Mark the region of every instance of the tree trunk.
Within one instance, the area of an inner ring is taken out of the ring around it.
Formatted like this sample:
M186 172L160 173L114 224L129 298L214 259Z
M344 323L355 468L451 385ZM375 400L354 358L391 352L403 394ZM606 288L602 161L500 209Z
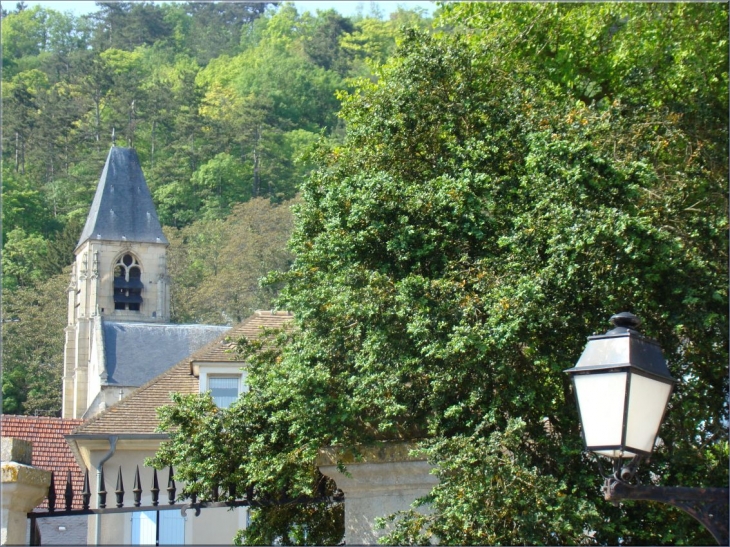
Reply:
M150 154L151 169L154 169L154 165L155 143L155 136L156 124L156 120L153 120L152 124L151 133L151 156Z
M127 140L129 148L133 147L134 130L135 116L134 118L135 110L135 100L132 101L130 105L129 116L128 128L127 133Z
M96 92L94 97L95 105L95 123L96 121L95 134L96 145L97 153L100 149L100 101L101 99L100 92Z
M260 158L258 152L258 147L260 140L260 126L257 126L256 131L256 138L253 153L253 160L254 164L253 169L254 174L253 189L252 193L254 198L259 197L260 187L260 181L259 164Z
M252 195L254 198L258 197L259 187L259 172L258 170L259 160L256 148L254 146L253 153L253 159L254 163L253 172L254 177L253 178L253 184Z

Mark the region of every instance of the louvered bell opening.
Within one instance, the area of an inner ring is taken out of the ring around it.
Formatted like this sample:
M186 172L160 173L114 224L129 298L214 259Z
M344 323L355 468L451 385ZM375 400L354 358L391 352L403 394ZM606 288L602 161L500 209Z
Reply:
M114 297L114 302L117 303L136 304L140 304L144 301L142 297L139 293L135 293L130 291L128 294L125 292L115 292Z
M140 290L144 288L144 284L140 278L134 278L130 277L129 281L125 280L124 277L114 277L114 290L127 289L133 289Z

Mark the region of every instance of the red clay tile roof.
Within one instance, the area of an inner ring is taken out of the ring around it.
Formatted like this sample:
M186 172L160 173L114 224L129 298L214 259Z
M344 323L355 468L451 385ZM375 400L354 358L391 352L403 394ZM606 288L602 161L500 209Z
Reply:
M32 442L32 465L53 472L57 498L56 505L57 510L62 510L68 469L71 471L74 496L73 501L73 508L82 508L81 496L84 476L75 459L71 450L64 437L84 421L80 419L66 419L55 417L2 415L0 418L0 428L3 437L9 437L26 440ZM36 509L47 509L47 501L44 500Z
M122 434L156 433L158 421L155 408L171 404L170 397L172 392L185 393L196 393L198 389L198 379L191 374L189 362L183 360L161 375L155 378L137 389L116 404L86 421L72 433L76 435L101 434L101 435Z
M210 362L235 361L235 355L229 351L235 344L235 340L243 336L253 340L257 338L264 328L278 328L294 318L289 312L256 311L253 315L212 342L137 389L116 404L86 421L72 433L81 435L96 434L104 435L119 434L154 434L158 425L156 409L162 406L169 405L171 393L191 394L199 391L198 378L191 373L190 362Z

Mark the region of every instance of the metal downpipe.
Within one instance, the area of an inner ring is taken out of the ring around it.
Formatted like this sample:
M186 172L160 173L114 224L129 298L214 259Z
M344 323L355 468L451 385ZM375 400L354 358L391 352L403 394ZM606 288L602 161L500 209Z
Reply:
M97 465L97 478L96 480L97 500L98 505L98 495L100 484L102 466L107 461L115 454L118 437L117 435L109 435L110 449L104 456ZM97 514L95 516L95 540L94 545L100 545L100 521L101 515Z

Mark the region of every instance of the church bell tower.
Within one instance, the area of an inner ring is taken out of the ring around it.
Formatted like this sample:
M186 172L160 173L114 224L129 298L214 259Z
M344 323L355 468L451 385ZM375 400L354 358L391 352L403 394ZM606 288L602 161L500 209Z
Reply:
M107 158L86 223L76 248L68 295L68 323L66 329L62 416L66 418L81 418L87 409L97 389L89 369L100 370L105 370L102 331L102 321L163 323L169 321L170 307L169 283L167 274L166 255L169 243L163 233L135 149L112 146Z

